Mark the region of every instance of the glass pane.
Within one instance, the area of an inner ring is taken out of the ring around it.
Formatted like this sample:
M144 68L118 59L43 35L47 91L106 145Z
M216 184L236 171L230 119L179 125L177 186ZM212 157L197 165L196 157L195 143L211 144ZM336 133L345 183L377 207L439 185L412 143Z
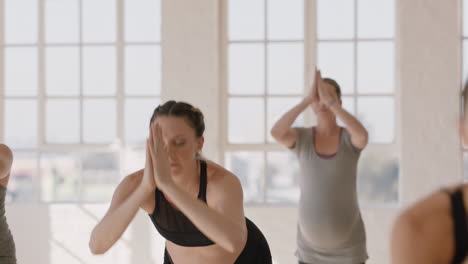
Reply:
M321 71L323 77L328 77L333 79L339 83L343 94L349 93L353 93L354 81L354 51L352 42L334 43L322 43L324 42L318 44L318 67Z
M358 37L363 38L390 38L394 37L395 11L395 0L358 0Z
M370 143L381 143L385 144L394 142L395 124L395 106L393 97L366 97L364 98L358 98L358 116L369 134Z
M228 0L228 34L230 40L257 40L264 39L264 31L265 11L264 0Z
M163 236L150 234L150 244L148 245L151 249L149 253L151 254L151 259L148 263L164 263L164 255L160 252L164 252L166 240ZM151 221L146 221L147 225L148 225L147 229L154 228L154 226Z
M87 99L83 101L83 139L85 143L98 144L112 143L116 141L117 120L116 113L117 111L115 101L114 99Z
M38 136L38 122L37 117L38 109L36 100L5 100L5 110L4 114L5 122L5 142L12 148L33 148L37 146Z
M298 203L300 194L299 183L299 177L300 175L299 164L296 157L290 152L271 152L267 154L267 184L267 202L272 203Z
M125 91L127 95L159 95L161 88L161 53L160 46L130 46L125 48Z
M264 103L263 99L251 98L229 98L228 115L228 141L231 143L263 143L265 138L264 115Z
M228 73L228 90L230 94L245 94L247 95L262 94L264 90L265 80L265 53L264 55L265 47L261 44L229 44Z
M10 202L31 202L38 201L39 197L37 185L38 182L37 155L36 153L26 152L19 152L14 150L14 159L10 175L9 183L8 183L6 200Z
M355 1L345 0L317 0L317 35L319 39L349 39L354 37L354 5Z
M42 200L46 202L75 201L78 201L78 194L80 174L80 163L79 154L67 152L62 153L42 153L40 162L41 170L41 188Z
M115 41L116 37L116 5L115 7L116 1L114 0L82 0L82 20L83 42L111 42Z
M125 41L142 42L148 41L155 42L160 41L161 29L161 0L126 0L125 3Z
M116 87L116 58L115 47L83 47L83 91L84 95L115 95Z
M50 99L46 101L46 143L66 144L79 143L80 141L80 109L79 100L71 99L61 100Z
M398 202L398 190L399 168L398 158L395 152L387 150L373 150L369 148L362 152L358 167L358 192L360 200L366 203L394 203Z
M38 0L4 0L5 42L8 43L36 43L38 36Z
M268 99L267 110L267 126L268 142L275 142L270 133L271 129L276 122L288 111L293 107L297 105L303 99L299 97L295 98L272 98ZM303 114L300 114L293 124L293 126L303 126Z
M463 30L464 34L462 34L466 37L468 37L468 2L467 0L463 0L463 4L462 2L463 8L463 15L462 13L463 19Z
M18 47L9 47L5 49L5 95L10 96L33 96L37 95L38 87L38 65L37 50L36 48Z
M304 35L304 0L290 0L286 1L282 0L268 0L268 39L276 40L279 39L283 40L292 39L303 39Z
M468 81L468 40L463 40L463 84Z
M304 87L304 57L303 44L291 43L293 44L270 44L268 47L268 94L302 94Z
M160 99L127 99L125 102L125 120L124 118L125 139L127 144L133 144L144 145L146 144L146 140L149 134L149 124L152 114L154 110L160 103Z
M394 93L394 78L395 74L394 57L394 45L390 42L360 42L358 45L358 58L357 63L358 71L358 92L361 93L373 94Z
M88 202L106 202L111 201L112 195L120 180L119 157L116 153L86 153L83 155L82 170L83 168L82 179L83 182L81 200Z
M123 174L122 176L124 177L139 170L143 169L145 166L146 157L145 148L127 148L124 153L123 168Z
M48 47L46 50L46 94L49 96L75 96L80 94L80 55L78 47Z
M75 43L79 42L79 0L45 0L45 36L46 42L53 43Z
M264 201L264 169L263 152L226 152L226 168L238 177L242 185L244 194L244 203L256 203Z

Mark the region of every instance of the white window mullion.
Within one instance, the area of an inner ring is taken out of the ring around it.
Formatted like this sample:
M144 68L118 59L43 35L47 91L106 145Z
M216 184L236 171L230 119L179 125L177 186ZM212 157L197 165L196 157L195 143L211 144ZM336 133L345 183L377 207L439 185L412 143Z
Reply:
M125 7L124 0L117 0L116 7L117 16L116 14L117 31L116 42L117 40L116 55L116 67L117 65L116 73L116 86L116 105L117 117L125 117L125 112L124 108L125 106L124 82L125 84L125 57L124 26L125 22L124 7ZM117 132L116 135L118 144L116 145L119 149L119 155L118 159L120 160L119 164L126 164L125 163L126 154L125 151L128 147L125 137L124 127L126 122L125 118L117 118L116 123L116 128ZM125 169L124 166L120 165L119 169L120 173L119 178L122 178Z
M5 142L5 137L4 133L5 129L5 120L4 116L5 110L5 51L4 47L5 39L5 19L0 19L0 44L3 46L0 50L0 99L1 97L0 104L0 110L2 114L0 114L0 138L1 142ZM4 18L5 16L4 1L0 1L0 17Z
M78 16L79 22L78 21L79 29L79 89L79 96L78 94L79 102L79 112L80 116L79 119L80 131L79 142L81 146L84 142L83 133L84 135L84 130L83 126L84 122L83 117L84 119L83 102L83 90L84 92L83 83L84 85L83 78L83 73L84 69L83 62L84 55L83 48L84 48L83 43L83 1L79 0L79 12ZM82 194L83 180L83 173L82 166L83 156L81 152L79 154L79 167L78 169L79 173L78 180L77 193L78 197L76 199L78 204L82 204L82 200L83 192ZM67 146L63 151L69 151L72 149L71 146Z
M353 93L354 107L354 111L356 118L358 115L358 32L358 8L358 0L354 0L354 29L353 50L353 56L354 56L353 60L354 64L353 71L354 78Z
M124 38L124 0L117 0L117 6L116 4L117 12L116 20L117 26L117 45L116 49L117 53L116 63L117 67L116 82L116 98L117 116L124 117L124 102L125 98L124 89L124 83L125 65L124 52L125 47ZM126 146L124 131L124 119L118 117L117 122L117 135L118 141L120 146Z
M38 124L37 131L38 135L37 139L35 155L36 155L36 172L38 177L35 179L33 179L32 185L37 192L35 192L36 197L35 201L41 201L42 192L41 183L43 175L40 168L40 160L42 149L41 149L45 142L45 104L46 84L45 75L46 77L45 68L45 21L45 0L39 0L38 11L39 12L38 19L38 72L39 70L38 79L38 92L36 100L37 100L38 114Z
M304 91L302 97L302 99L312 86L314 78L314 70L317 65L317 31L317 1L309 1L305 0L304 3L305 8L304 13L304 55L305 53L304 70L305 75L304 78ZM307 108L304 112L304 124L310 124L314 118L313 112L309 110L311 108Z

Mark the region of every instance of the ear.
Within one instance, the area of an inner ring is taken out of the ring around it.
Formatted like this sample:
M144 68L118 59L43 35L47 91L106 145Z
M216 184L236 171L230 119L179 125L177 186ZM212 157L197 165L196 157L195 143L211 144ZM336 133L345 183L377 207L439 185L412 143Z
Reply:
M201 152L202 149L204 144L204 138L202 135L198 140L197 152Z

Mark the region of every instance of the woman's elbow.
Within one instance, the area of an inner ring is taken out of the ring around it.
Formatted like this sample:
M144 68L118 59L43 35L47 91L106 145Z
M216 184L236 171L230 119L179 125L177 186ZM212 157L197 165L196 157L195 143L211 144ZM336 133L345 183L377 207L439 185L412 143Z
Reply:
M273 128L270 130L270 134L275 140L279 141L278 140L282 138L283 134L278 129Z
M244 249L247 242L247 229L246 232L240 232L238 236L237 236L233 239L229 240L229 241L227 244L225 249L229 252L232 253L240 253Z
M98 240L95 236L94 231L93 234L91 236L89 243L89 248L92 254L97 255L101 255L105 253L109 249L102 245L104 244Z

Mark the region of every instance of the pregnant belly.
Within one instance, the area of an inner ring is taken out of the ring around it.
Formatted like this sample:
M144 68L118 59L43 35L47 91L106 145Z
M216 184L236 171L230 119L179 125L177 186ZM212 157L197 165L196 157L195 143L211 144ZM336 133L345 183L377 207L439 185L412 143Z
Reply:
M312 245L318 248L328 249L341 248L348 246L353 241L353 235L361 222L359 211L355 209L348 208L344 210L332 210L329 208L303 210L304 208L299 212L299 231L308 244Z

